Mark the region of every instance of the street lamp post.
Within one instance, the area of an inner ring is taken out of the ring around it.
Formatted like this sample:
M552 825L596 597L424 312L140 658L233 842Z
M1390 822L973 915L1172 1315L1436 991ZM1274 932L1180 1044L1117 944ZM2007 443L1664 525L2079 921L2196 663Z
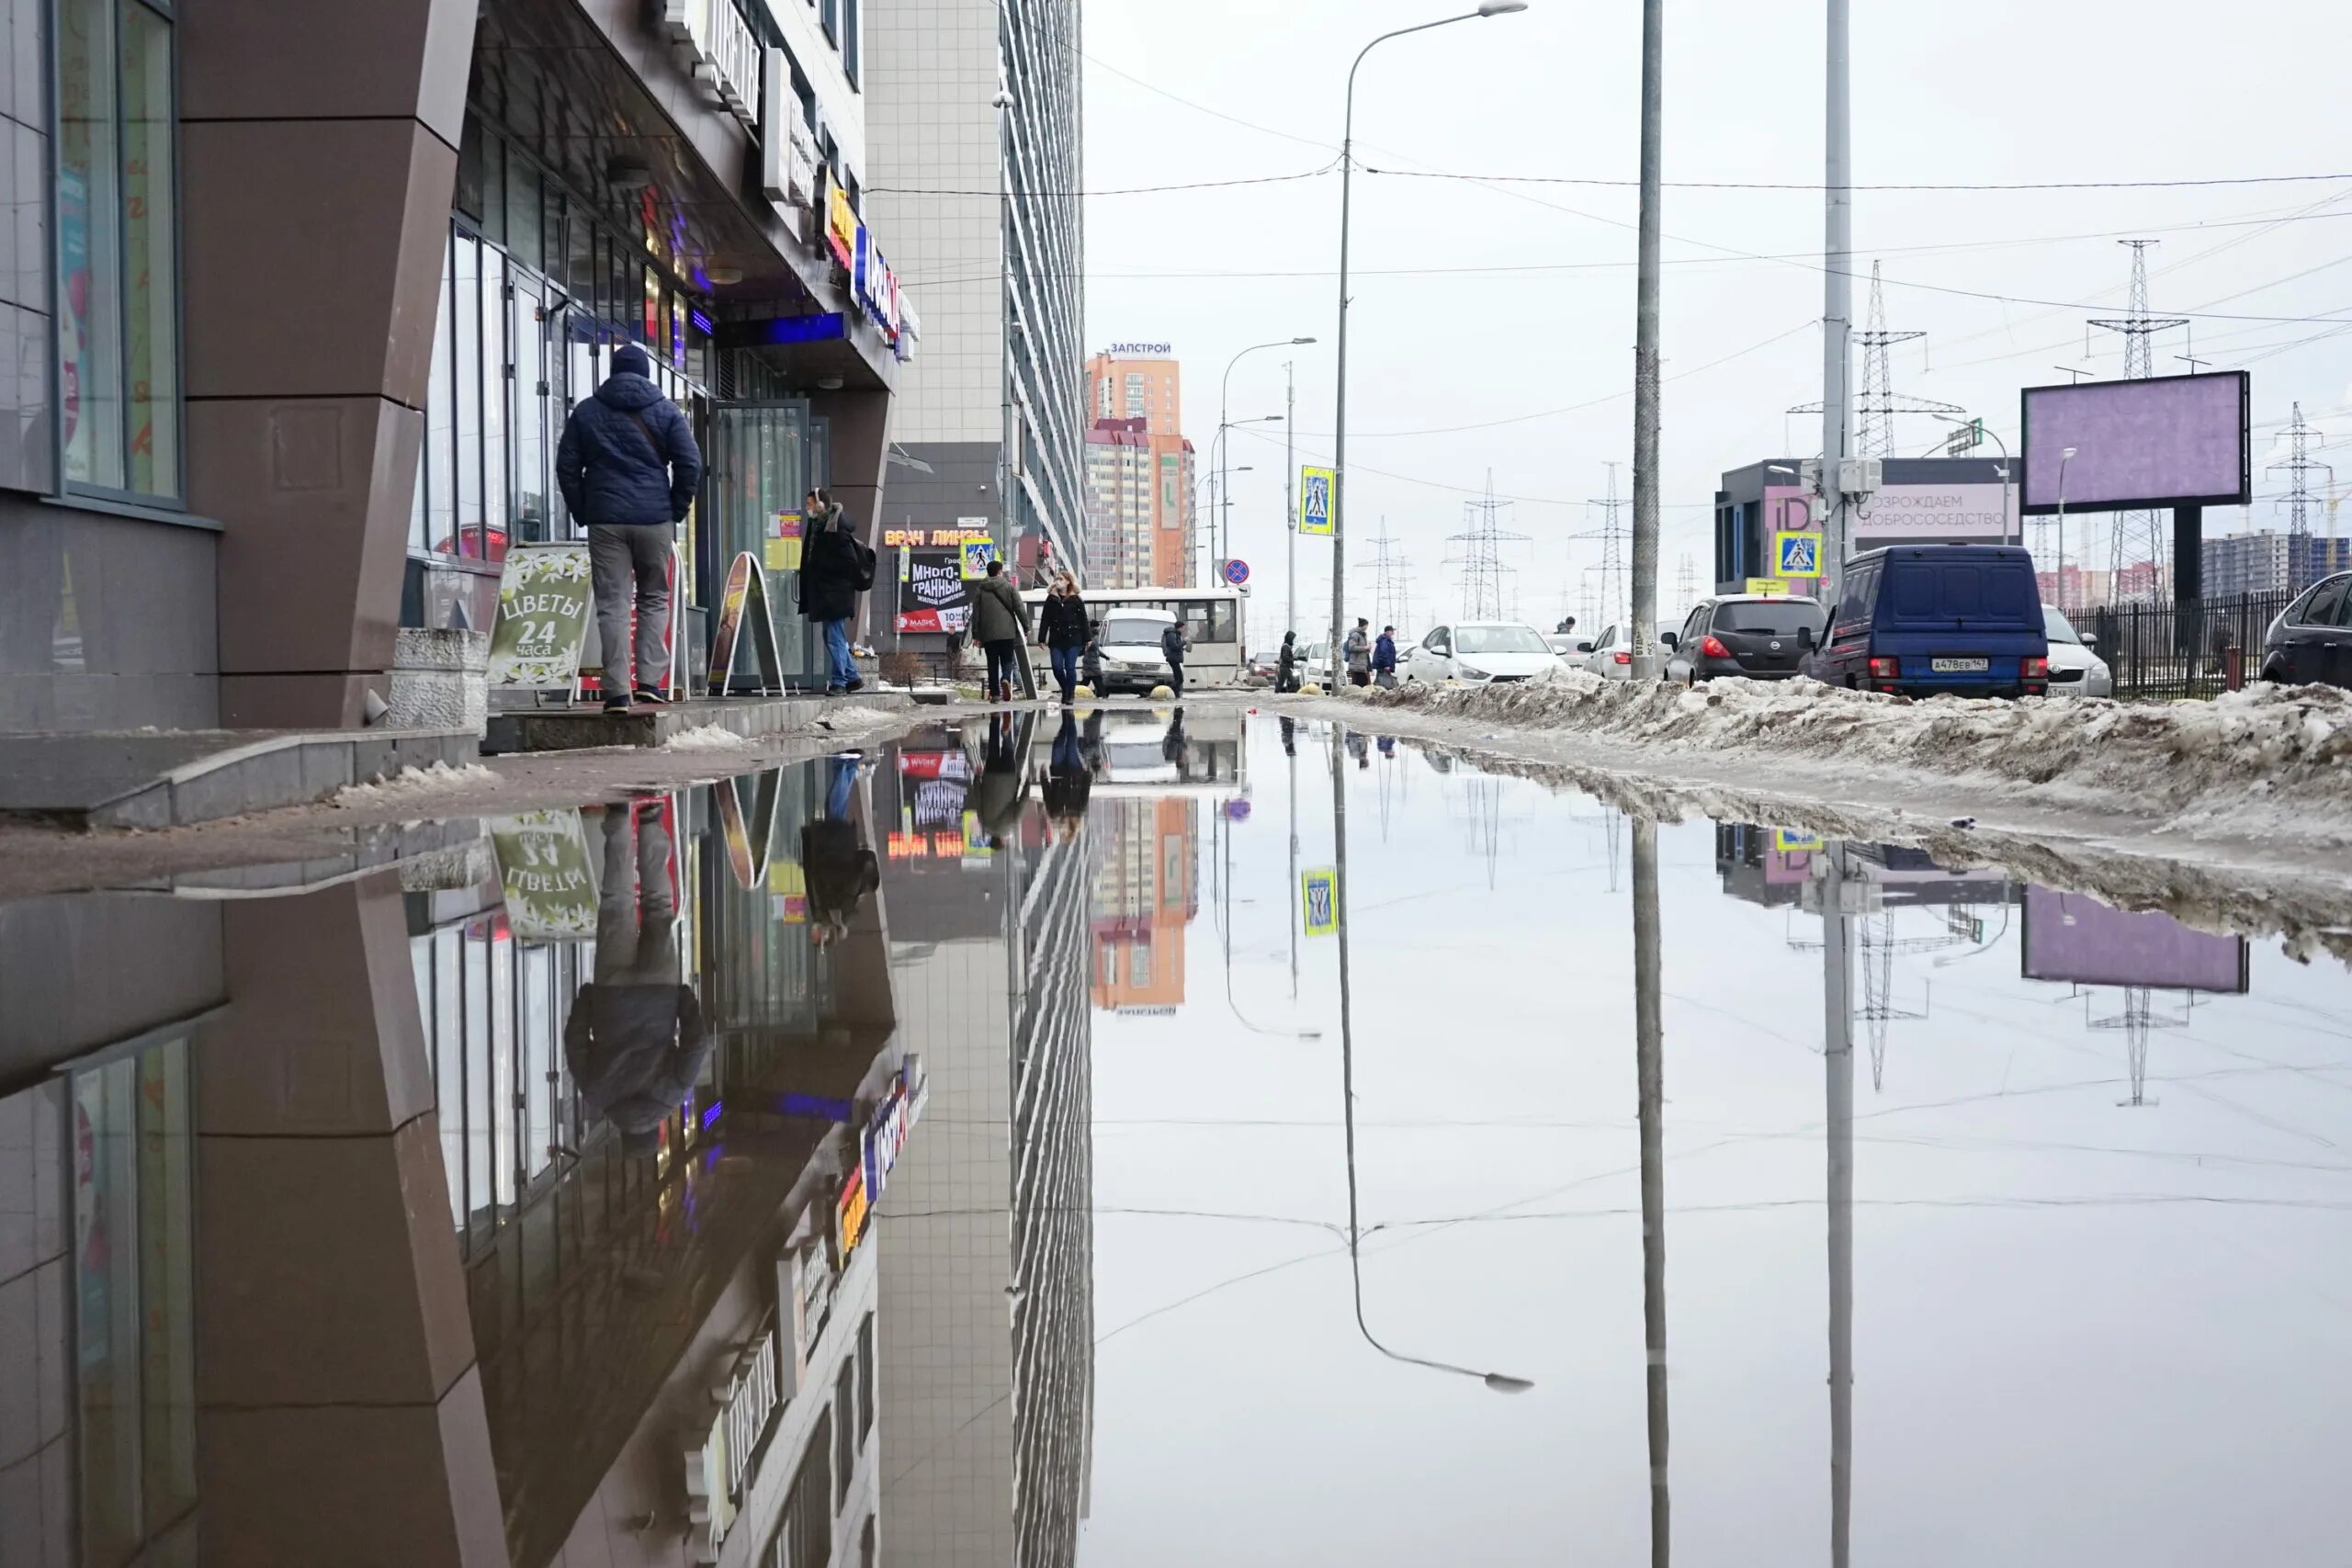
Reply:
M2057 531L2057 567L2055 588L2062 609L2070 611L2076 607L2067 603L2066 586L2064 575L2065 564L2064 506L2067 465L2077 453L2077 447L2069 446L2063 449L2059 471L2056 520Z
M1534 1386L1531 1380L1498 1371L1486 1371L1409 1355L1388 1348L1371 1334L1363 1314L1360 1255L1361 1235L1352 1075L1352 1023L1349 921L1346 904L1349 890L1346 772L1340 763L1341 735L1334 726L1329 752L1332 777L1336 867L1333 894L1333 912L1338 940L1344 1123L1349 1205L1348 1238L1355 1316L1361 1336L1379 1353L1396 1361L1477 1379L1490 1391L1506 1393L1524 1393Z
M1228 466L1228 430L1249 424L1283 422L1285 415L1271 414L1238 420L1221 420L1212 444L1216 468L1217 480L1212 499L1210 526L1213 558L1225 555L1229 540L1219 531L1229 510L1230 473L1254 471L1248 464L1237 468ZM1216 586L1213 558L1211 588Z
M1272 347L1313 344L1317 340L1311 336L1300 336L1286 340L1275 340L1248 346L1235 354L1228 361L1221 378L1220 396L1220 421L1218 434L1220 468L1218 489L1220 505L1225 493L1227 478L1221 468L1224 458L1224 433L1230 423L1227 414L1230 375L1239 359L1250 354ZM1213 527L1218 519L1212 517Z
M1473 11L1380 34L1362 48L1352 62L1347 79L1342 152L1342 205L1340 243L1338 340L1336 354L1336 395L1333 472L1330 501L1331 534L1333 547L1329 649L1335 672L1342 637L1344 594L1347 371L1350 239L1351 198L1353 90L1358 68L1373 48L1386 40L1463 21L1526 11L1528 0L1485 0Z

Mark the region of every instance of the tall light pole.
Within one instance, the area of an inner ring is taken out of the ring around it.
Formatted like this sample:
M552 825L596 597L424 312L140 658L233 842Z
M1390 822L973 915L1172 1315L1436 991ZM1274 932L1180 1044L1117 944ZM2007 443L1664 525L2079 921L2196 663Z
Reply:
M2070 612L2076 608L2068 599L2064 576L2065 561L2064 506L2067 465L2077 453L2077 447L2070 446L2063 449L2059 470L2056 521L2057 537L2057 568L2055 590L2062 610Z
M1248 346L1233 355L1224 370L1220 386L1219 461L1222 466L1224 432L1230 423L1227 414L1230 375L1240 359L1250 354L1273 347L1313 344L1317 340L1310 336L1300 336L1286 340L1275 340ZM1226 477L1220 466L1219 479L1219 502L1224 499ZM1217 519L1213 517L1213 526Z
M1253 471L1247 464L1238 469L1228 467L1227 433L1230 429L1254 423L1283 422L1285 415L1270 414L1237 420L1222 420L1212 442L1216 467L1217 481L1212 500L1211 536L1210 543L1214 552L1222 556L1226 541L1220 530L1229 508L1229 482L1231 471ZM1218 585L1213 580L1209 586ZM1211 575L1215 578L1214 562Z
M1336 868L1333 897L1340 976L1343 1113L1349 1208L1348 1237L1356 1321L1362 1337L1380 1354L1400 1362L1476 1379L1492 1392L1515 1394L1533 1388L1533 1381L1500 1371L1484 1371L1392 1350L1371 1334L1363 1312L1360 1253L1361 1235L1352 1075L1351 988L1350 963L1350 933L1347 903L1349 890L1346 772L1341 762L1343 738L1339 727L1333 726L1329 750L1333 794Z
M1631 635L1633 680L1656 681L1660 671L1655 646L1659 519L1660 329L1659 324L1663 0L1644 0L1640 136L1632 553Z
M1379 35L1363 46L1351 64L1347 81L1342 153L1342 205L1340 250L1335 436L1330 508L1333 547L1329 649L1336 671L1341 645L1344 611L1345 494L1347 423L1349 276L1352 156L1352 100L1357 72L1371 49L1389 39L1459 22L1526 11L1528 0L1485 0L1476 10Z
M1850 423L1851 243L1849 0L1826 0L1824 365L1822 488L1825 525L1821 566L1824 601L1834 607L1842 598L1842 579L1849 536L1849 502L1843 481L1843 461L1848 457Z
M1285 457L1286 616L1283 629L1286 634L1296 632L1297 604L1295 569L1297 529L1297 513L1295 491L1297 470L1295 457L1295 365L1285 361L1286 390L1285 417ZM2333 536L2334 502L2330 502L2331 539Z

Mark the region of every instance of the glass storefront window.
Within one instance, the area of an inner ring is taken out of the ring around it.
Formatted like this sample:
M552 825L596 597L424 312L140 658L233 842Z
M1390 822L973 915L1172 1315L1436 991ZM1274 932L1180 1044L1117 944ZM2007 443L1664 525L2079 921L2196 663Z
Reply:
M480 556L479 527L483 506L481 459L482 430L481 399L481 242L460 231L455 239L453 372L454 378L456 509L454 536L440 548L462 556Z
M129 489L140 494L174 497L180 493L180 454L175 151L172 25L141 4L124 7L122 73L126 344L129 398Z
M478 540L465 553L491 561L503 560L508 543L509 503L507 428L510 379L507 376L505 271L504 257L486 244L481 252L481 348L480 371L482 391L483 529Z
M546 361L546 310L537 284L517 275L512 316L515 338L513 385L514 391L516 536L519 541L545 541L551 537L551 488L547 468L548 421L551 412L560 417L560 408L548 408L550 398L538 395L539 383L550 379Z
M60 398L66 480L112 491L124 489L122 298L119 215L122 201L117 83L117 0L61 0L58 6L57 154L58 306L56 328L61 363Z

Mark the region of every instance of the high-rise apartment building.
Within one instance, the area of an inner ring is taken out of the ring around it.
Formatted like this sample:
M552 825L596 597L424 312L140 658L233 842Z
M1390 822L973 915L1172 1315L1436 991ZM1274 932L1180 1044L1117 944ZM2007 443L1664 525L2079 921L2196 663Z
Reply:
M2306 585L2334 572L2352 568L2352 540L2307 536L2301 539L2273 529L2203 540L2203 586L2208 599L2247 593L2278 592Z
M922 288L922 372L907 376L892 429L894 451L881 503L889 527L949 528L983 517L1007 548L1024 582L1052 566L1085 567L1081 276L1083 269L1078 0L865 0L865 84L872 209L907 226L894 234L894 265L908 276L938 280Z
M1162 344L1116 344L1086 361L1088 520L1091 545L1090 586L1110 588L1188 586L1197 537L1196 462L1193 444L1182 434L1181 367Z

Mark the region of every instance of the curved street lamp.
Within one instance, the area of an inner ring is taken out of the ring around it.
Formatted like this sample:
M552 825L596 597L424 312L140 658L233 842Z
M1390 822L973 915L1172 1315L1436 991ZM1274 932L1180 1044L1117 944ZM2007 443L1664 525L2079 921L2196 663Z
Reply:
M1218 512L1211 520L1213 530L1218 525L1227 492L1227 476L1223 468L1225 457L1225 431L1233 422L1228 419L1229 382L1232 371L1240 359L1250 354L1274 347L1313 344L1317 340L1310 336L1298 336L1286 340L1275 340L1248 346L1237 352L1228 361L1221 378L1220 393L1219 449L1219 465L1217 491ZM1283 416L1266 416L1267 420L1279 419Z

